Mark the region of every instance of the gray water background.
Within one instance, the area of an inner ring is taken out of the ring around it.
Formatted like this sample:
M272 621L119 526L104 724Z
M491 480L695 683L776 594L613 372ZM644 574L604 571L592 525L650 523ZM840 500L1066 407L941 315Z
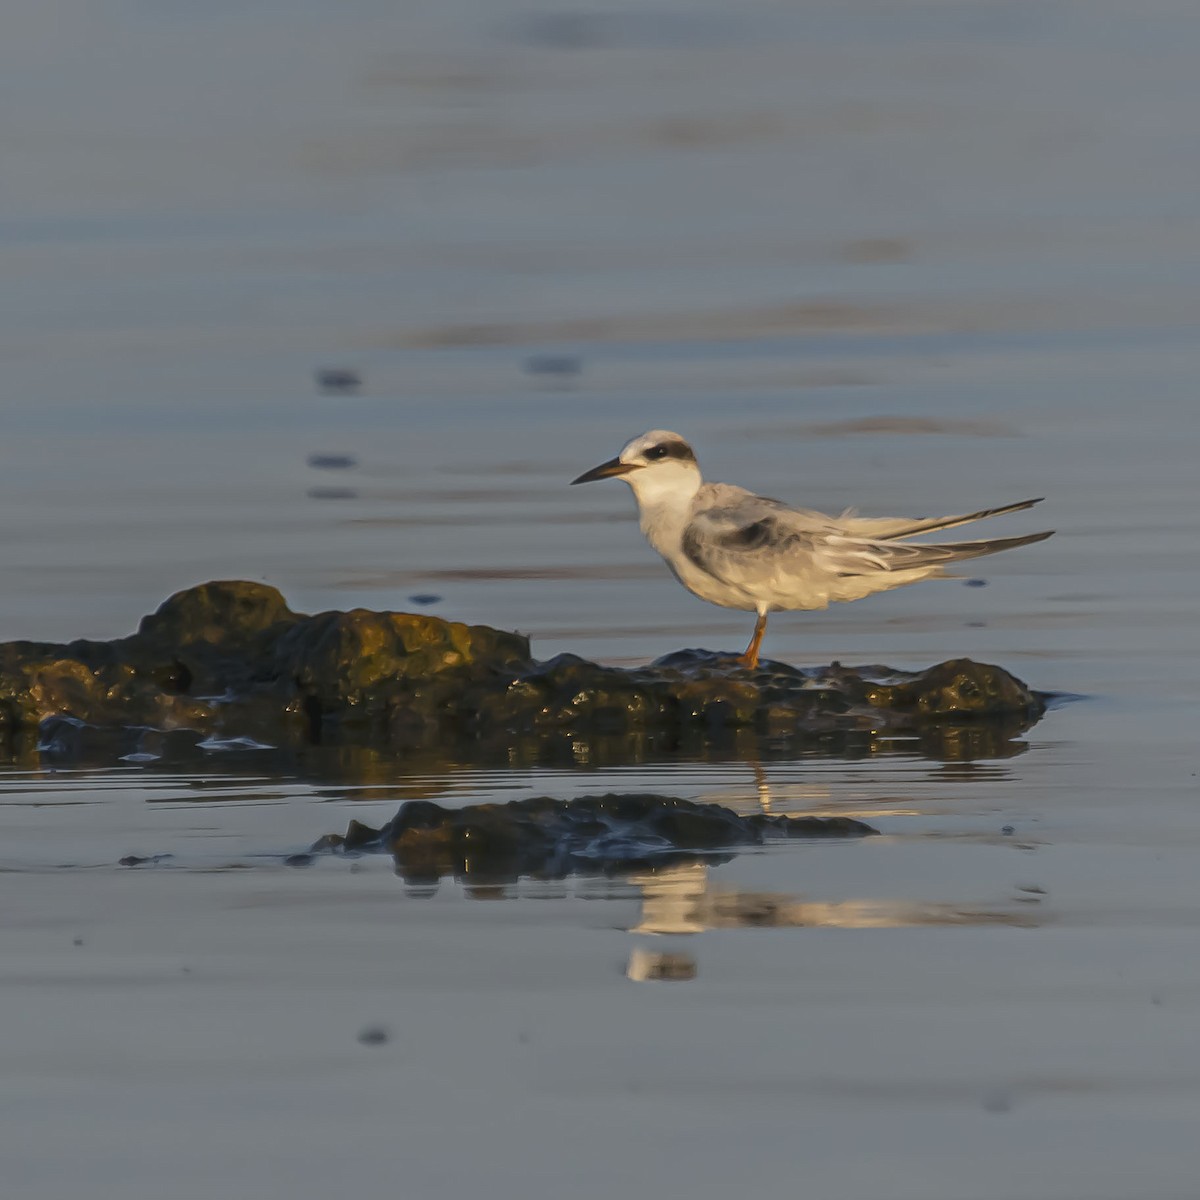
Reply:
M749 622L683 593L640 539L623 485L565 486L645 427L682 431L711 475L816 508L923 514L1047 495L1003 532L1056 527L1053 541L977 565L988 587L932 583L823 613L773 617L765 651L788 661L921 665L958 655L999 662L1040 688L1081 697L1051 712L1012 757L979 763L932 762L904 748L859 762L812 759L761 765L732 760L596 769L581 745L577 768L435 763L332 780L215 754L210 771L13 769L0 777L7 1029L4 1156L15 1196L208 1194L303 1195L394 1181L377 1147L394 1138L414 1196L754 1192L829 1197L1181 1197L1194 1195L1198 1103L1195 682L1197 376L1200 371L1200 13L1189 3L867 3L534 7L518 4L64 4L10 6L0 44L0 553L0 638L118 637L174 590L211 577L267 580L297 608L410 608L410 595L437 594L431 613L526 631L536 651L638 663L684 645L741 648ZM383 864L292 873L269 858L420 794L451 803L629 787L791 811L857 814L886 833L868 845L748 855L712 873L723 888L826 906L815 930L714 930L677 942L700 966L693 984L636 986L621 974L643 912L638 890L580 888L488 909L447 885L432 906L409 900ZM353 1037L370 1020L427 1030L372 1059ZM346 364L364 375L359 395L320 395L312 371ZM163 851L178 869L131 874L116 859ZM546 354L579 360L568 379L529 371ZM329 454L352 457L348 470L309 465Z

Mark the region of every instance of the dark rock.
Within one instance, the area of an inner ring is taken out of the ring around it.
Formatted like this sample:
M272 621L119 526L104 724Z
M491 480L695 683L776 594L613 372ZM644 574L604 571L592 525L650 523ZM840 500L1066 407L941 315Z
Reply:
M1000 668L978 663L968 659L958 659L939 664L916 676L901 681L868 685L865 691L866 700L874 706L892 711L937 718L962 715L991 716L1007 714L1029 706L1032 698L1024 684Z
M729 655L686 649L633 670L600 666L568 653L537 663L522 635L415 614L358 610L305 615L292 612L278 591L263 584L236 581L205 583L173 595L130 636L110 642L0 643L0 741L10 755L45 753L161 754L165 731L190 730L193 738L243 738L271 748L354 743L407 753L434 749L472 759L569 760L584 737L592 763L641 761L656 757L757 756L811 750L859 757L878 751L890 732L902 731L935 757L982 757L1013 753L1012 739L1042 715L1044 700L1002 669L961 659L910 674L883 667L802 669L768 660L750 671ZM137 737L114 738L112 731L137 728Z
M478 888L495 889L524 877L560 879L570 875L610 875L692 861L725 861L736 848L791 838L858 838L878 832L863 822L842 817L741 816L729 808L655 794L616 793L568 801L545 797L448 809L427 800L404 803L391 821L377 832L352 820L344 838L326 834L308 853L365 850L387 851L406 883L429 885L450 876Z
M323 836L316 841L311 848L310 853L316 853L345 848L346 837L339 834L329 834ZM353 821L352 824L358 824Z
M355 820L350 821L345 835L339 839L341 847L346 851L354 851L379 843L381 832ZM314 846L314 850L319 849L320 843Z
M216 581L195 586L170 596L155 612L141 620L137 636L141 641L184 648L201 644L231 653L252 648L264 633L282 624L293 624L299 618L288 607L278 590L266 585L245 581Z
M832 838L863 836L864 830L871 833L876 832L855 819L844 817L791 817L783 815L754 814L745 819L747 825L759 835L759 841L772 838L781 839Z

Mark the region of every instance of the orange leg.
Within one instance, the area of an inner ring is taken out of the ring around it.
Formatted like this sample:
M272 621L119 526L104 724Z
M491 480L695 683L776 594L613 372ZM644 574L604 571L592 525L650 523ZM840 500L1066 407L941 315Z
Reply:
M767 621L767 612L760 612L758 616L752 638L745 652L737 659L741 664L752 669L758 667L760 645L765 632Z

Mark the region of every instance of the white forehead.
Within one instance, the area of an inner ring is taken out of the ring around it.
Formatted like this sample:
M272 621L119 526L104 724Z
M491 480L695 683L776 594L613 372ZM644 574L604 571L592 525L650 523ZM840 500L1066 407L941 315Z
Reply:
M665 442L672 442L686 444L685 440L678 434L667 430L655 429L638 436L626 443L618 456L621 461L630 461L637 458L650 448Z

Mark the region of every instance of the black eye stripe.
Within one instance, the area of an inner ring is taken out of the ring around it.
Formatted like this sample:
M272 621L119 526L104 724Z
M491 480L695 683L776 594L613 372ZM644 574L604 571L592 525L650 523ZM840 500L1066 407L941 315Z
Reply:
M696 462L693 453L685 443L679 442L666 442L647 448L643 453L643 457L649 461L661 461L668 458L676 459L682 462Z

